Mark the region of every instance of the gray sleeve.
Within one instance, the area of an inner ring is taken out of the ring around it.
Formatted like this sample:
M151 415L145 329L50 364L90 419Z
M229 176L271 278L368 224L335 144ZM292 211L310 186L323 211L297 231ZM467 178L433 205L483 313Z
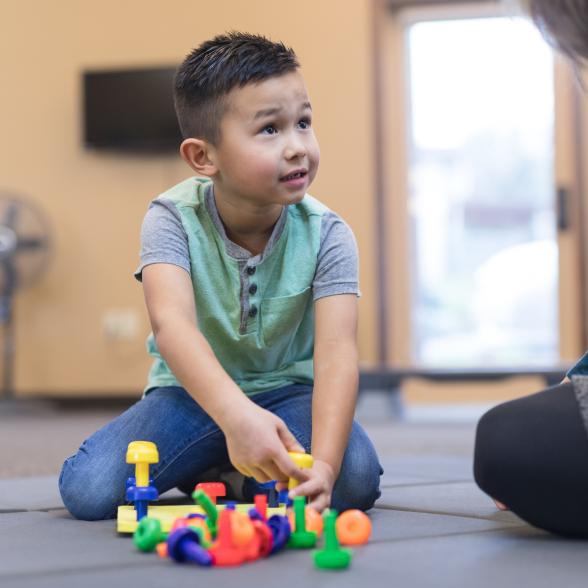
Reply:
M141 242L140 263L134 275L137 280L141 281L143 268L154 263L166 263L176 265L191 273L189 252L187 236L179 213L173 204L163 199L159 199L152 202L144 218L141 231Z
M313 299L316 300L323 297L342 294L353 294L360 296L358 280L358 252L356 242L353 233L350 228L336 213L329 211L322 217L321 231L317 267L313 282Z

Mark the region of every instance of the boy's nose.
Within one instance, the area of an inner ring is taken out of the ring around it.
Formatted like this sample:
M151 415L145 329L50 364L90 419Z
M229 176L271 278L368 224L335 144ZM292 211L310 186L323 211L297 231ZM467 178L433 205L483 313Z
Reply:
M285 153L286 159L293 159L293 158L305 156L307 152L306 146L303 140L295 135L290 136L286 146Z

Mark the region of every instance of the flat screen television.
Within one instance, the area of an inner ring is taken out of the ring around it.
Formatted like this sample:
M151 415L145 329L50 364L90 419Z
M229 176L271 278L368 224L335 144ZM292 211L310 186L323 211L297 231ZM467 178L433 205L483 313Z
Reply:
M173 79L176 67L159 67L155 68L89 71L83 72L83 117L85 145L90 148L135 151L163 152L177 150L182 140L173 104Z

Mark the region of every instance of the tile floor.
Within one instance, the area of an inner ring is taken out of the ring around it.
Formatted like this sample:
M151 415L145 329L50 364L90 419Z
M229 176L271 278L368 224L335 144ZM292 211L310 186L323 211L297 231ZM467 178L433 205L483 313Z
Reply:
M386 417L379 398L374 397L359 404L358 416L372 437L380 453L385 470L382 483L383 495L371 513L374 534L369 545L355 549L351 566L347 571L331 572L313 569L310 553L290 551L234 569L206 569L179 565L135 551L130 538L116 535L113 521L89 522L74 521L63 508L56 485L60 463L90 433L120 410L119 405L110 408L47 406L3 410L0 405L0 587L43 587L194 586L201 585L257 587L261 584L287 588L325 586L461 587L584 587L588 576L588 542L560 539L531 528L511 513L496 511L491 500L479 491L472 480L471 463L476 411L469 410L470 417L457 416L432 420L433 411L413 412L409 420L399 421Z

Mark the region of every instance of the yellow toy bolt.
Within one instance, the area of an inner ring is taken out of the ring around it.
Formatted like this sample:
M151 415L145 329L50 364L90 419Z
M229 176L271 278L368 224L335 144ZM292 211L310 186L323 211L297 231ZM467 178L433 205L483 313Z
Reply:
M126 499L134 502L137 515L137 522L146 516L148 501L158 499L158 493L156 487L149 484L149 465L159 462L159 457L157 448L154 443L146 441L134 441L128 444L126 458L126 462L130 464L135 464L135 477L134 482L131 477L127 483Z
M135 481L137 487L144 487L149 486L149 465L158 463L159 459L158 451L155 443L147 441L134 441L128 444L126 459L126 463L135 464Z
M313 458L311 454L295 452L288 452L288 454L298 468L303 469L310 469L313 465ZM289 478L288 485L288 489L289 491L299 485L299 481L294 478Z

